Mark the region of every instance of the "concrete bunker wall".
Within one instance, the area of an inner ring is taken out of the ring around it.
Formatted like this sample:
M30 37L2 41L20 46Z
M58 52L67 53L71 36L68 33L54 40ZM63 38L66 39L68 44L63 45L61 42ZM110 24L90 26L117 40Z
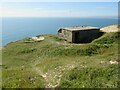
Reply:
M58 32L58 35L63 38L67 40L68 42L72 42L72 32L68 30L62 29L61 28Z
M93 41L95 39L101 36L103 33L99 31L101 30L98 29L94 29L90 30L86 30L74 31L72 33L72 42L75 43L89 43Z
M63 35L65 39L69 42L72 42L72 32L67 30L62 30Z

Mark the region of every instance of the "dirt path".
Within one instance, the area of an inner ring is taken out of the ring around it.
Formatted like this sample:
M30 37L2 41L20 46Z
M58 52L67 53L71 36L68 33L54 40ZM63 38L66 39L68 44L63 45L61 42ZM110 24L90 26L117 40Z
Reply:
M46 88L54 88L60 84L60 81L62 76L67 70L71 70L72 69L76 67L74 66L76 66L74 62L65 66L59 66L56 68L52 70L47 71L49 72L44 73L38 68L37 67L33 67L33 71L35 72L44 78L46 83L45 82L46 86L45 84Z

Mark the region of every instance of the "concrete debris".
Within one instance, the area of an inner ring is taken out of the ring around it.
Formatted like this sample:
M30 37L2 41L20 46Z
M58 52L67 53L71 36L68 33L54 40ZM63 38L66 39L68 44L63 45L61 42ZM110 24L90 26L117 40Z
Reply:
M35 41L43 41L45 39L42 35L41 37L32 37L31 39Z

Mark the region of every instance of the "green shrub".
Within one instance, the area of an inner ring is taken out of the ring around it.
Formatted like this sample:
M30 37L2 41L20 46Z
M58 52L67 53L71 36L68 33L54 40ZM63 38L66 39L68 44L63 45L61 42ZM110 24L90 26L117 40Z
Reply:
M57 36L54 37L55 41L65 41L65 39L63 38L61 38Z
M40 50L39 53L40 51L39 55L52 56L72 56L77 55L78 56L82 55L89 56L96 54L100 54L103 50L104 52L104 49L106 49L110 47L110 45L104 44L103 45L99 44L90 44L90 45L85 47L85 48L76 47L76 46L65 48L65 46L64 45L58 46L60 45L56 46L58 45L47 45Z
M18 55L19 54L31 53L37 50L36 48L29 48L25 47L27 48L22 48L22 49L18 51Z
M85 55L91 55L100 53L100 49L99 51L100 47L101 46L95 45L91 46L90 46L86 49L85 50Z
M42 88L44 88L44 78L43 80L42 76L39 75L32 71L27 70L23 69L25 70L19 70L21 69L17 70L19 69L15 70L4 70L2 73L3 77L2 75L2 87L5 88L39 88L37 87Z
M106 33L101 37L93 41L93 43L102 44L111 44L115 42L118 43L118 40L120 40L120 34L119 36L120 33L116 32L117 33Z
M84 88L82 87L87 88L98 88L100 87L109 88L107 87L112 88L110 87L114 88L117 87L117 83L118 79L117 77L118 73L118 66L116 65L111 65L111 66L104 68L87 68L79 69L77 68L65 73L62 78L61 81L59 88Z

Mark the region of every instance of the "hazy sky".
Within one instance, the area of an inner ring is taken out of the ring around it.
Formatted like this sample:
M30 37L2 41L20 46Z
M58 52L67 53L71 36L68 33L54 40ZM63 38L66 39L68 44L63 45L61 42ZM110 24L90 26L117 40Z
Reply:
M3 2L119 2L119 0L0 0Z
M117 17L118 13L118 3L116 2L6 2L2 3L2 13L1 11L0 16L7 17Z

